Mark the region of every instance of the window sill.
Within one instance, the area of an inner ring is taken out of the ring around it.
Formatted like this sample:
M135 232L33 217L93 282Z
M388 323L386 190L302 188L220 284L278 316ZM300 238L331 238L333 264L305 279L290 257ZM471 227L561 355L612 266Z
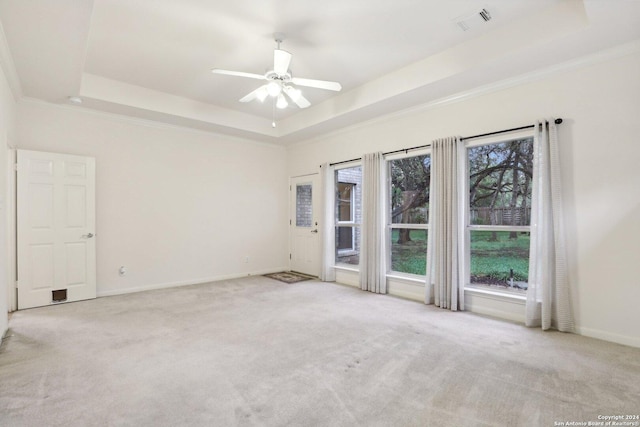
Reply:
M356 255L360 252L352 248L349 249L338 249L338 256L351 256Z
M425 277L416 275L406 274L395 272L386 275L386 278L389 279L399 281L408 284L425 288Z
M502 301L520 304L524 305L526 302L526 296L500 292L470 287L465 287L465 294L475 295L485 297L499 301Z
M337 264L333 266L335 270L347 271L352 272L359 273L359 268L356 266L354 266L346 264Z

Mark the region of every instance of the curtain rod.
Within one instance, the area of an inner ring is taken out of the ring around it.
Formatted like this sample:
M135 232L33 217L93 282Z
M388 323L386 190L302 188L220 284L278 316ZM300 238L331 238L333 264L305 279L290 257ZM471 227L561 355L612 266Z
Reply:
M502 130L488 133L465 137L459 138L463 141L465 140L478 138L488 136L515 131L531 128L532 128L536 125L527 125L529 126L525 126L514 128ZM559 118L555 119L555 124L560 124L564 121L563 120L562 118Z
M497 131L493 132L465 137L460 138L461 141L494 135L532 128L536 125L528 125L525 126ZM413 150L429 147L432 145L430 144L426 144L424 145L418 146L386 152L382 153L384 155L394 154L402 152L407 152ZM328 165L332 166L361 160L363 158L360 157L352 159L331 163ZM557 124L561 124L564 120L562 118L558 118L553 121Z

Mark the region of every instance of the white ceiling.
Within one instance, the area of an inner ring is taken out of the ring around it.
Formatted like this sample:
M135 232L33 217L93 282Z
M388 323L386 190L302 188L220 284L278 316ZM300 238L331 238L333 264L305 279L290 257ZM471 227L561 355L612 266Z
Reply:
M15 89L21 96L66 104L69 96L81 96L84 103L76 108L88 108L283 144L306 139L351 124L460 93L635 40L640 39L640 1L634 0L359 0L233 0L0 0L0 19L9 54L1 61L6 74L16 75ZM282 48L294 54L290 69L294 76L341 82L344 91L338 93L303 87L303 92L313 105L303 110L292 107L276 111L277 128L271 128L273 109L270 102L239 103L239 99L263 83L258 80L211 74L212 67L262 74L273 66L274 32L286 33ZM456 24L456 17L469 16L470 29L464 33ZM485 24L476 13L486 8L494 18Z

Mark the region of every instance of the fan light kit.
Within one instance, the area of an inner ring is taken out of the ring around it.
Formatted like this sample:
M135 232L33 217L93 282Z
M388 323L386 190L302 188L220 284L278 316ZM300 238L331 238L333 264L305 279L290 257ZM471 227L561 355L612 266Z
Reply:
M277 33L274 35L277 47L274 51L274 62L273 69L263 75L237 71L233 71L216 68L212 69L213 74L218 74L249 78L269 81L240 99L240 102L246 103L256 99L263 103L267 97L273 98L276 107L281 109L287 108L289 104L288 99L300 108L307 108L312 104L303 96L301 91L292 85L309 87L334 91L340 91L342 88L339 82L326 81L293 77L289 68L292 58L292 54L279 48L284 38L283 34Z

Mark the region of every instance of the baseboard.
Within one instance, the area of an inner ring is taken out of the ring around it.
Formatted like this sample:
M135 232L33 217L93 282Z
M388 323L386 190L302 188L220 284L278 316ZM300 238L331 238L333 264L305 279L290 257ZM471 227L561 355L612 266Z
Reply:
M394 296L405 299L418 302L424 303L425 298L424 294L418 295L414 293L409 292L397 289L388 289L388 294Z
M387 292L389 295L400 298L416 302L420 302L424 304L424 295L417 296L416 294L413 294L409 292L400 291L396 289L388 289Z
M243 273L239 273L202 278L179 281L153 284L141 286L103 291L98 290L97 297L102 297L119 295L147 291L161 289L184 286L234 279L251 276L255 276L284 271L288 271L288 267L281 267L281 268L261 270Z
M524 324L524 318L514 313L510 313L506 311L494 309L486 307L470 306L465 303L465 311L472 313L491 317L502 320L512 321L517 323Z
M576 327L576 333L588 337L616 343L633 347L640 348L640 338L617 334L609 332L596 329L580 327Z

